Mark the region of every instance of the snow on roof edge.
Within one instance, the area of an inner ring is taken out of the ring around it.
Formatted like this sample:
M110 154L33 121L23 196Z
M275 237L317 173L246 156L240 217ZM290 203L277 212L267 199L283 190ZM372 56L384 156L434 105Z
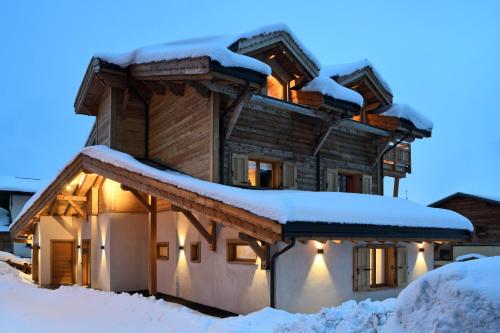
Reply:
M41 179L25 177L21 177L5 175L0 175L0 191L20 192L33 193L37 192L43 186L46 181Z
M353 103L361 107L363 106L364 100L362 96L357 92L351 89L345 87L339 84L328 76L322 76L320 75L315 78L305 85L300 91L313 92L318 92L336 99L342 100Z
M252 213L284 224L288 222L314 222L381 225L411 227L429 227L455 229L472 231L473 227L469 220L456 212L437 208L431 208L403 199L374 195L331 192L319 192L280 190L255 190L238 188L205 181L172 171L162 171L139 162L127 154L113 150L105 146L91 146L83 149L68 165L81 154L178 187L228 204L248 211ZM43 194L44 190L40 190L26 204L21 212L11 226L15 225L33 203Z
M393 92L391 88L388 83L383 77L377 70L373 64L367 59L363 59L354 62L339 64L335 64L322 67L321 73L330 77L350 75L355 72L364 68L369 67L373 73L382 85L386 91L393 95Z
M432 121L421 113L417 111L407 104L399 103L393 103L393 104L386 106L376 110L379 115L400 118L407 120L410 122L418 129L427 131L432 132L434 125Z

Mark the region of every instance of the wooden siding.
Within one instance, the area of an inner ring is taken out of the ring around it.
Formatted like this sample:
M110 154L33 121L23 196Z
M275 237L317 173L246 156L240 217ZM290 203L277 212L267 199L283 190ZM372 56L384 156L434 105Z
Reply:
M169 91L163 96L154 95L150 106L149 127L149 159L177 169L195 177L207 180L211 180L214 174L213 169L212 153L214 152L212 131L213 127L213 109L212 105L213 101L212 95L206 98L202 97L192 88L187 85L184 96L175 96Z
M489 242L500 243L500 206L477 198L458 196L434 206L437 207L452 210L468 218L474 226L475 230L472 241L476 243L487 243Z
M231 153L245 154L255 158L262 157L273 160L290 162L295 163L297 167L298 189L313 191L317 190L317 158L313 154L315 144L325 125L321 120L290 112L273 110L258 111L244 108L240 116L230 139L226 141L224 149L224 182L229 183ZM329 167L373 176L373 193L378 193L376 168L370 168L376 158L377 148L375 141L375 136L358 131L352 130L336 129L331 132L320 151L320 189L324 191L324 170Z
M111 88L107 88L100 101L98 107L98 111L96 119L97 127L97 139L96 137L97 144L102 145L110 146L111 142Z

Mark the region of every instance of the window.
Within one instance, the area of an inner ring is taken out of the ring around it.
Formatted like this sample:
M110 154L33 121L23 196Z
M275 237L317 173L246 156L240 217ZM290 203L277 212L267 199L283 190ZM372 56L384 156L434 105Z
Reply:
M405 247L385 246L372 246L368 247L361 247L355 248L354 255L354 265L355 271L353 275L354 279L354 291L360 291L372 290L386 287L401 287L406 285L408 281L407 248Z
M168 260L169 258L169 243L167 242L160 242L162 243L157 243L157 259L162 260Z
M190 244L190 258L191 262L197 263L201 262L201 243L199 242L194 242Z
M273 176L273 163L255 160L248 160L248 181L250 186L255 187L272 188L274 187Z
M357 193L361 193L361 177L359 174L339 173L338 176L338 191L341 192Z
M275 98L283 100L287 100L286 95L286 85L282 83L279 79L274 76L271 75L267 77L267 95Z
M242 241L235 241L229 240L227 243L227 262L240 263L255 264L257 260L257 255L247 243Z
M440 244L435 247L435 260L442 261L451 261L452 259L452 246L448 244Z

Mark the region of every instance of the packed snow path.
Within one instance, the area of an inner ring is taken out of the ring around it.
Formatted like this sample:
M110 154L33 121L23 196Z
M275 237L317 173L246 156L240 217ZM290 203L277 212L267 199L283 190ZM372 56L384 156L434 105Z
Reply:
M76 333L83 332L187 332L316 332L402 333L425 332L500 332L500 287L494 282L500 275L500 257L493 257L448 265L425 275L412 283L403 291L398 299L389 299L382 302L363 301L358 303L350 301L333 308L326 308L315 314L291 314L287 312L268 308L249 315L223 319L206 316L179 305L137 295L117 294L76 287L62 287L56 290L39 289L29 281L29 277L0 261L0 324L2 333L27 332L37 333L70 332Z

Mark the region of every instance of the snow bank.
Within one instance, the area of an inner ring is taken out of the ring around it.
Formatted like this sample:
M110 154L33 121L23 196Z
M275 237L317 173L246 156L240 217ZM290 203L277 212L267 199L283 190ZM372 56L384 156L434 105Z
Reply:
M27 264L31 264L31 259L29 258L21 258L14 255L10 253L6 252L0 251L0 261L5 261L3 262L9 261L21 265Z
M82 149L81 154L175 186L244 209L253 213L273 220L283 224L289 222L316 222L381 225L417 227L435 227L468 230L472 231L473 227L469 220L458 213L448 210L424 206L405 199L376 195L330 192L293 191L289 190L255 190L238 188L205 181L176 172L159 170L139 162L129 155L111 149L105 146L92 146ZM42 191L35 194L26 204L14 224L26 211L43 193Z
M400 104L394 103L394 104L378 109L377 113L382 116L387 116L400 118L405 119L411 122L416 128L428 131L432 131L433 127L433 122L422 114L406 104Z
M487 258L445 265L422 276L413 282L401 292L397 300L396 310L394 320L406 333L421 332L470 332L495 333L500 332L500 285L498 281L500 274L500 256Z
M355 62L340 64L332 65L323 67L320 74L330 77L339 76L339 77L352 74L357 71L367 67L369 67L380 82L386 91L392 94L392 90L389 85L380 74L373 65L368 59L364 59Z
M455 260L457 262L466 261L475 259L479 259L486 258L486 256L480 254L474 253L468 253L470 254L465 254L457 257Z
M11 287L17 288L19 283L23 283L28 284L28 288L34 286L32 283L31 276L20 271L12 267L6 263L0 260L0 309L3 301L2 293L2 289L7 288L13 288ZM0 323L5 322L2 319L0 313Z
M41 189L47 181L33 178L16 177L14 176L0 175L0 191L25 192L30 193L34 193Z
M304 91L315 92L320 92L321 94L329 96L335 99L339 99L353 103L361 107L364 102L363 97L358 93L339 84L329 77L327 76L318 76L311 81L300 90Z
M9 230L10 219L10 215L8 211L5 209L0 207L0 232L8 232Z

